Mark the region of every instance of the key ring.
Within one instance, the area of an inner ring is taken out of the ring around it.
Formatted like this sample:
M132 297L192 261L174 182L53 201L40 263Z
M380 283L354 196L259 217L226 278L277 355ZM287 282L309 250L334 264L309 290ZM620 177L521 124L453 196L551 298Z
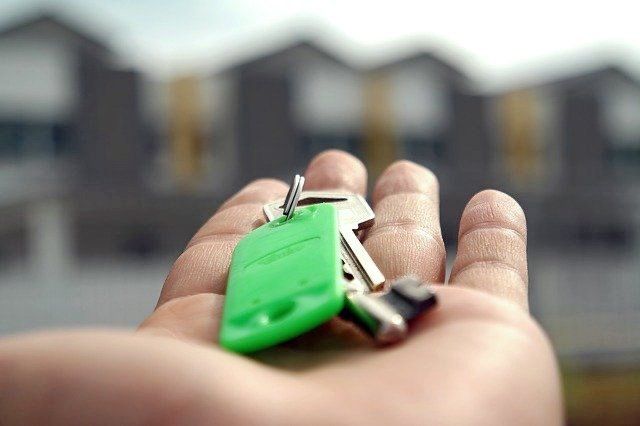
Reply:
M283 214L286 218L285 220L291 219L296 208L304 185L305 178L297 174L294 177L284 202Z

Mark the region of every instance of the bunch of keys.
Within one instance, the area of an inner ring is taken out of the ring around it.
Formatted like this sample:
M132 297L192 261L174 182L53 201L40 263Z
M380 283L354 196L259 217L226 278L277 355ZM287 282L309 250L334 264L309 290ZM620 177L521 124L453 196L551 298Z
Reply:
M232 256L220 333L220 344L229 350L244 353L260 350L292 339L322 324L337 315L355 323L380 343L392 343L403 339L407 336L409 322L436 304L435 292L414 278L404 278L388 283L359 240L357 232L373 225L375 216L365 199L359 195L311 191L303 192L304 177L296 175L285 199L266 204L263 209L268 222L245 236L238 244Z

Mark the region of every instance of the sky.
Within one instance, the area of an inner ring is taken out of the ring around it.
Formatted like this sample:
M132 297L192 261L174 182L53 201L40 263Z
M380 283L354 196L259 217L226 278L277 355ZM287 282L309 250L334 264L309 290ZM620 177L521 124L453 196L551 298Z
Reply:
M107 36L109 43L133 63L152 73L169 74L192 69L214 69L302 34L317 39L348 60L363 64L380 62L415 48L434 49L463 66L474 76L489 83L534 77L541 72L578 66L610 59L640 71L640 2L613 0L598 2L568 0L504 1L494 0L472 1L442 0L438 2L398 0L389 1L335 0L316 1L292 0L221 0L215 1L191 0L4 0L0 5L0 25L39 7L58 10Z

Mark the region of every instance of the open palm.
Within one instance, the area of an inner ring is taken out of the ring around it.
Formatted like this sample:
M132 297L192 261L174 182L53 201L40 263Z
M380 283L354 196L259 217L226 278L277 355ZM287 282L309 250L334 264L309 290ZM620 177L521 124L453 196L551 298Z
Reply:
M263 223L262 205L284 195L287 188L283 182L267 179L254 181L222 205L216 214L199 230L174 265L164 285L157 308L136 333L121 331L66 331L14 337L0 342L0 425L9 424L319 424L560 424L563 418L556 361L546 337L527 313L526 223L522 210L514 200L498 191L483 191L472 198L461 217L457 255L448 285L437 287L439 306L417 321L408 340L392 347L376 348L349 324L336 320L290 343L247 357L229 353L215 345L224 296L227 271L233 249L243 235ZM372 196L377 219L363 243L388 280L412 274L427 282L444 284L446 255L439 224L438 185L433 173L415 164L403 160L392 165L380 176ZM307 189L364 193L366 186L366 169L357 159L340 151L328 151L316 157L306 169Z

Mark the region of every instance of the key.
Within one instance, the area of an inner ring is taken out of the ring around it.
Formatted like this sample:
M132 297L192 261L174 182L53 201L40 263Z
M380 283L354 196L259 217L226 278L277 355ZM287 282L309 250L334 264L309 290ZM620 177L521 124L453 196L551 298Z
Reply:
M346 301L339 249L339 221L336 207L329 203L312 205L296 209L294 201L290 217L283 216L265 224L246 235L238 244L234 251L229 271L227 290L220 331L220 344L230 350L243 353L256 351L286 341L314 328L334 317L343 309Z
M355 323L371 335L379 344L390 344L406 338L409 323L419 316L437 305L437 297L430 287L411 277L399 279L389 285L389 292L374 294L368 292L364 287L352 282L346 288L346 309L341 313L342 317Z
M301 196L298 205L302 206L326 203L332 203L337 207L340 221L341 251L341 256L345 273L366 284L371 291L381 290L385 281L384 276L361 243L355 232L370 227L373 223L375 215L364 198L354 194L346 194L317 191L304 191ZM263 206L267 219L271 221L283 214L283 201L279 200Z

